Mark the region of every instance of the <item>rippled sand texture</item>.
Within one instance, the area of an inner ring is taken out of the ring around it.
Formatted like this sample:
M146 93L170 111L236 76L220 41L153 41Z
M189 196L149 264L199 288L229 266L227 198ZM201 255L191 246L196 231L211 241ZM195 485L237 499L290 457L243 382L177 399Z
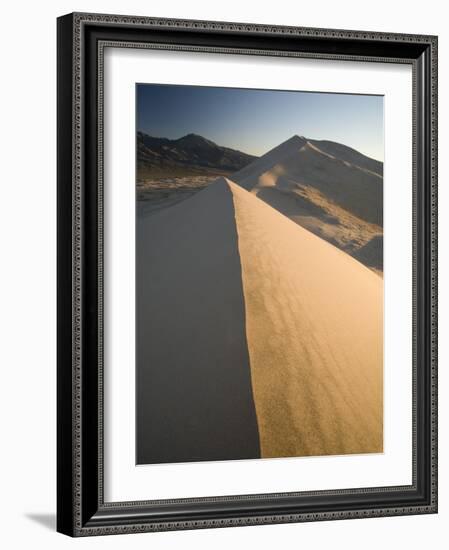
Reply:
M147 463L382 452L382 402L383 340L382 329L383 279L344 252L295 223L250 192L222 177L187 200L137 221L137 305L137 463Z
M348 255L302 228L246 191L228 180L234 201L246 312L246 327L252 382L260 437L261 455L265 457L321 455L382 452L383 447L382 427L383 413L382 399L383 369L383 283L381 278Z

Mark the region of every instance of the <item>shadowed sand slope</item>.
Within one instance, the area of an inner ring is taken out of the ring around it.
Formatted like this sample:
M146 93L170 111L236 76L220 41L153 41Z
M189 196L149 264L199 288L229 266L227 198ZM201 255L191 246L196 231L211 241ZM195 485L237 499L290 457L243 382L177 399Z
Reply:
M383 267L383 263L378 260L383 257L383 237L384 236L380 235L375 236L362 247L354 253L354 257L366 265L374 269L381 271Z
M375 173L381 176L383 175L383 163L374 159L370 158L347 146L334 142L326 140L311 140L309 141L323 152L328 154L334 158L338 158L348 163L358 167Z
M136 279L137 312L137 463L150 463L255 458L260 456L258 429L251 386L241 271L233 202L229 184L222 178L191 198L152 216L138 219L136 241L137 252Z
M261 455L268 457L381 452L383 447L382 425L383 419L382 389L383 351L382 324L383 283L381 278L346 254L299 226L240 187L230 182L235 208L246 312L246 330L253 388L260 437Z
M298 224L357 258L356 251L374 238L382 234L382 218L383 190L382 163L369 158L348 147L333 142L308 140L304 137L294 136L231 176L234 181ZM373 253L378 255L372 260L378 269L382 270L382 256L380 251ZM358 259L364 263L364 256L360 255Z
M153 216L137 219L137 462L148 463L381 452L383 447L382 424L383 417L382 386L383 353L382 324L383 283L380 277L342 251L310 233L232 181L220 178L198 194Z

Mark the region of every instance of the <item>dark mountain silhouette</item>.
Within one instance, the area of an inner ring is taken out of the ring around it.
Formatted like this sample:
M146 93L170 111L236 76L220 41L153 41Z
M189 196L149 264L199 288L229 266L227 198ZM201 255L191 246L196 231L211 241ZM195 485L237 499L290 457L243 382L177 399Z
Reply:
M167 173L184 169L188 171L196 171L200 172L213 170L221 172L231 172L239 170L254 160L257 157L229 148L220 146L213 142L201 136L192 133L175 140L150 136L142 132L137 132L137 164L139 173L147 173L164 171Z

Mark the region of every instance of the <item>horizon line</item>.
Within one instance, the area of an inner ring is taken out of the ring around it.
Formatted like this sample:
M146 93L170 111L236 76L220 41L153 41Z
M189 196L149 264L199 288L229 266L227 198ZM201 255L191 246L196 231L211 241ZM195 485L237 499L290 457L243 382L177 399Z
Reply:
M197 136L218 146L242 153L252 157L260 158L278 146L294 138L295 137L302 138L308 141L322 141L342 145L366 157L367 158L384 164L384 161L372 156L370 156L351 146L344 143L326 139L312 139L298 134L294 134L258 156L253 153L249 153L240 148L231 147L227 145L219 144L215 141L195 132L189 132L176 138L170 138L166 136L157 136L150 134L146 131L141 129L136 129L136 134L140 132L155 139L166 139L170 141L178 141L191 135L193 136Z

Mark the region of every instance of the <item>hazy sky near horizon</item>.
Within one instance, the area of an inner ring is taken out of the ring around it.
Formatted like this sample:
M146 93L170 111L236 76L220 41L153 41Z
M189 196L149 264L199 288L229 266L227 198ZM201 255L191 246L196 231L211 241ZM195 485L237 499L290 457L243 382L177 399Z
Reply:
M137 129L153 136L176 139L190 133L198 134L221 145L259 156L296 134L312 139L323 139L345 144L372 158L384 161L383 96L266 90L150 84L137 84L136 103Z

